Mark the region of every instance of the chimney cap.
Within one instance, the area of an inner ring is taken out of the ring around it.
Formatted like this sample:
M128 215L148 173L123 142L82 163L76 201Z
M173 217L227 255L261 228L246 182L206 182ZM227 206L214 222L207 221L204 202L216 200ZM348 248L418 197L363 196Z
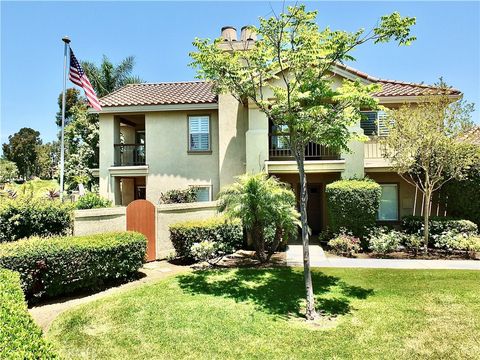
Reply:
M236 30L236 28L232 26L225 26L221 28L221 31L223 31L227 29L231 29Z

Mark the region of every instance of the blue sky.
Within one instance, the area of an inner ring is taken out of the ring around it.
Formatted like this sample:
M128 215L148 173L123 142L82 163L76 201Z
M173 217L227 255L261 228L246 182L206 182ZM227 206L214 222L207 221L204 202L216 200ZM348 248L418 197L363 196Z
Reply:
M279 12L282 2L78 2L9 2L1 1L1 97L0 142L5 142L8 136L26 126L38 129L45 142L55 139L58 130L54 121L57 108L57 97L62 88L63 35L69 35L77 58L99 62L105 53L114 63L129 55L136 56L136 74L148 82L192 80L196 73L188 66L192 40L196 37L217 38L223 25L233 25L238 29L247 24L256 24L258 17L270 15L272 8ZM332 28L352 31L362 27L371 29L382 15L397 11L404 15L417 17L417 24L412 31L419 39L409 47L399 47L393 44L368 45L353 52L357 59L351 66L377 77L415 82L435 83L441 75L451 85L463 91L465 99L480 106L480 2L307 2L307 8L319 10L318 23ZM478 109L473 119L480 124Z

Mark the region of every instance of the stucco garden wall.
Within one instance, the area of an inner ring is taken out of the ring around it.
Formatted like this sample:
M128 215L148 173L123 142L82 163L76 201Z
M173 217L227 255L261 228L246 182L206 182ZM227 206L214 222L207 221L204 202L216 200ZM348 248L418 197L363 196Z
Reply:
M126 207L114 207L112 208L93 209L83 210L76 210L74 216L74 235L88 235L116 231L125 231L126 227Z
M169 204L157 205L157 225L156 250L157 258L160 259L164 258L170 255L174 250L173 246L170 240L169 226L177 222L206 219L217 215L217 202L200 202L198 203L176 204Z

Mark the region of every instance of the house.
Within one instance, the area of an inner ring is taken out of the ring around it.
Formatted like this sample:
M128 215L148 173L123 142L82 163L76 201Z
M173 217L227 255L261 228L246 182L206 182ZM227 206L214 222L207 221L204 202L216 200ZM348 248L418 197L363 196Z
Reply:
M198 190L198 201L213 201L222 187L233 182L236 176L244 173L265 171L289 183L298 194L299 182L296 164L282 136L277 133L277 128L252 104L242 105L229 94L215 96L210 83L199 81L185 82L132 84L124 87L100 99L102 110L100 114L100 158L98 171L100 194L111 199L117 205L126 205L136 199L147 199L157 204L161 193L173 189L183 189L194 185ZM327 224L325 193L325 185L338 179L367 176L381 184L383 191L379 214L379 221L398 221L402 216L422 211L420 193L391 170L387 161L383 158L377 136L386 136L387 129L382 124L382 112L365 111L365 118L352 129L366 135L371 139L365 143L352 140L349 146L351 151L339 153L313 143L306 148L306 170L309 186L308 217L313 231L320 231ZM364 83L380 83L383 89L375 95L381 104L391 109L407 102L417 102L423 96L434 89L426 85L377 78L338 63L331 70L335 81L333 86L338 86L343 79L358 79ZM237 38L234 28L223 28L222 35L226 39ZM448 95L457 100L462 95L460 91L451 89ZM242 37L238 44L252 40L242 30Z

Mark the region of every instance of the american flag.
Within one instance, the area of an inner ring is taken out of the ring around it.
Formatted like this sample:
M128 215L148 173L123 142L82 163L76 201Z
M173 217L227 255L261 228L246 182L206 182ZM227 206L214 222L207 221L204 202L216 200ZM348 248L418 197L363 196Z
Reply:
M83 70L80 64L76 58L72 50L70 48L70 64L69 79L75 84L83 88L90 104L96 111L101 111L101 107L99 101L93 88L87 76Z

